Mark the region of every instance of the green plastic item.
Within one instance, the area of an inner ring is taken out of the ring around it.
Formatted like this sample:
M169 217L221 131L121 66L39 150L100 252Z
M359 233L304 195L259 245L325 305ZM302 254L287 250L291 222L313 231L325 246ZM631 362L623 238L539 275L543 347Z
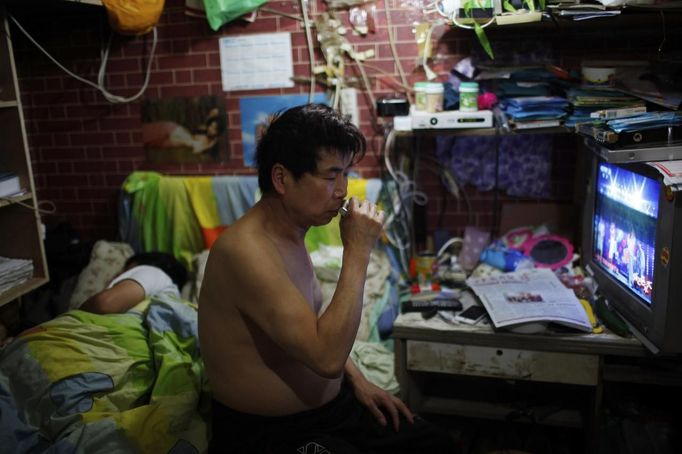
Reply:
M203 0L207 19L213 31L217 31L223 25L247 13L256 9L266 3L267 0Z
M629 328L619 315L609 307L605 298L603 297L598 297L595 303L595 309L597 317L601 320L608 329L614 333L622 337L627 337L631 334Z

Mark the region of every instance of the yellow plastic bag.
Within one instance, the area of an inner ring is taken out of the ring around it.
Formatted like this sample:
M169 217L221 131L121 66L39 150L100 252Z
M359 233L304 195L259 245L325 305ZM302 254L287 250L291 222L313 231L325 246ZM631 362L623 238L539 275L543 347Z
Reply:
M164 0L102 0L107 12L111 27L119 33L127 35L140 35L148 33L158 22L164 6Z

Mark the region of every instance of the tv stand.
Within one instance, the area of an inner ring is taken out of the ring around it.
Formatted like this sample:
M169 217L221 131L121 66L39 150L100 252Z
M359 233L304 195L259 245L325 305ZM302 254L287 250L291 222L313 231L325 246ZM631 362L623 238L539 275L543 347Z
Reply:
M489 325L452 325L436 317L425 321L416 312L399 315L394 325L396 375L400 383L402 400L415 412L504 420L524 415L523 410L501 397L500 387L516 385L530 389L530 395L542 389L548 390L547 405L535 412L526 412L524 417L536 423L584 429L587 438L586 443L590 451L596 446L602 403L604 380L627 382L631 376L635 383L653 383L655 379L642 377L642 373L629 373L627 359L651 360L651 355L637 339L620 337L612 333L592 334L565 333L519 334L494 329ZM682 386L682 377L672 380L668 377L659 379L660 384ZM572 393L580 397L569 401L565 406L550 401L556 398L564 398ZM555 410L546 412L551 406Z

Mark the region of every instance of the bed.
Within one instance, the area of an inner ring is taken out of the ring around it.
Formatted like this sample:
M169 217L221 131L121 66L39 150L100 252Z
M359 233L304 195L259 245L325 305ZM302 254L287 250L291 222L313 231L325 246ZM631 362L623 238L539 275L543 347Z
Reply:
M135 172L126 179L121 192L120 242L98 241L93 248L89 264L80 274L71 298L71 310L20 334L0 351L0 445L3 451L17 453L54 451L59 452L206 452L210 432L210 391L204 372L197 337L197 303L208 249L217 236L248 209L257 199L257 177L172 177L150 172ZM365 292L362 324L351 356L370 381L396 394L399 390L393 371L392 341L387 338L398 310L397 283L400 277L392 263L390 251L379 247L372 255ZM172 253L190 269L193 277L177 299L166 295L146 300L125 314L99 315L78 310L79 303L103 287L121 268L126 258L135 251L158 250ZM337 222L325 227L313 229L306 239L325 299L330 300L340 267L340 241ZM380 180L355 179L349 185L351 194L376 200L380 197Z

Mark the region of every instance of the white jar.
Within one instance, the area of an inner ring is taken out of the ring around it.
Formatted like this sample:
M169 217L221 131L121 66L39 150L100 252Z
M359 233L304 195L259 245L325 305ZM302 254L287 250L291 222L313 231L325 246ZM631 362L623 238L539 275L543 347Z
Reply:
M415 104L415 110L420 111L426 111L426 86L429 84L426 82L414 82Z
M444 93L444 89L443 84L439 83L428 83L425 88L426 98L426 111L430 113L434 113L439 112L443 110Z

